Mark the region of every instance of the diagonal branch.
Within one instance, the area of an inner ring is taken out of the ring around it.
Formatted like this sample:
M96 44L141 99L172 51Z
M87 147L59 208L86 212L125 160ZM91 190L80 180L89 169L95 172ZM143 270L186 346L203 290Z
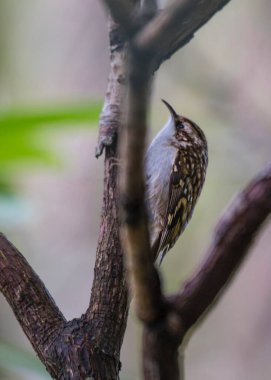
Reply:
M236 271L247 254L255 236L259 231L262 224L271 212L271 164L266 169L241 192L236 197L221 219L216 229L212 244L209 250L206 258L192 278L187 282L179 294L175 298L174 303L183 319L185 325L188 330L204 313L220 295L222 290L226 285Z
M208 21L215 13L223 8L231 0L177 0L158 14L141 29L135 38L135 45L140 49L151 52L155 55L154 64L156 70L164 60L167 59L180 48L191 40L195 32Z
M21 254L6 238L3 234L0 233L0 290L3 294L10 305L16 317L25 333L39 356L44 359L44 352L46 348L55 338L58 331L65 323L65 319L61 313L40 279Z
M174 359L177 353L177 347L183 340L189 329L214 305L214 301L218 300L223 290L246 256L253 241L263 223L271 212L271 164L239 194L235 198L218 223L213 241L206 258L192 278L187 282L179 293L168 298L168 307L172 312L167 314L165 330L171 333L166 340L161 332L161 328L157 329L145 328L143 343L143 358L145 378L149 380L165 379L170 378L175 380L184 378L184 374L179 372ZM169 336L175 339L175 346L167 343ZM164 363L166 357L170 357L167 361L170 365L162 367L159 363Z

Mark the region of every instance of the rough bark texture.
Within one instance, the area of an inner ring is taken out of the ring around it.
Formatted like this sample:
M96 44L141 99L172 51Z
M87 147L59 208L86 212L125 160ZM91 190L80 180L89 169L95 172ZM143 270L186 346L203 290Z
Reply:
M4 235L0 233L0 290L8 301L22 327L40 358L42 359L44 350L53 342L58 332L65 324L65 319L57 307L40 279L17 249L8 241Z
M102 154L105 147L116 146L118 131L122 121L122 105L126 88L127 72L127 51L125 45L126 43L122 28L109 17L108 25L109 29L110 53L110 70L103 108L100 118L98 143L96 149L96 156L97 158ZM112 157L116 156L116 151L115 153Z
M118 360L121 346L126 326L128 308L126 283L124 275L122 251L120 244L117 202L117 173L118 165L114 162L116 158L116 152L114 147L106 150L105 165L105 173L104 202L95 269L95 275L92 287L90 305L86 314L89 321L91 322L95 344L104 353L113 356Z
M104 194L101 225L95 267L95 272L89 307L81 318L66 321L38 276L14 246L0 232L0 290L5 296L33 347L53 378L63 380L119 380L120 360L119 356L126 326L128 307L128 294L125 280L119 232L118 214L119 200L117 184L118 161L117 148L118 134L124 129L121 147L124 165L120 200L122 215L122 235L129 280L132 285L137 313L144 325L143 350L143 362L144 376L146 380L184 379L183 370L179 367L178 350L187 332L211 306L240 264L247 253L255 235L271 211L271 165L238 196L223 216L215 232L212 244L205 259L195 274L178 293L166 299L163 293L158 272L152 262L144 200L144 186L143 163L150 91L154 72L162 62L192 38L194 32L230 0L179 0L158 13L156 0L141 1L141 10L137 0L123 1L104 0L114 20L110 19L109 25L111 65L105 101L100 120L100 130L96 156L100 156L105 148ZM128 102L124 102L127 82L129 90ZM127 117L123 123L123 113Z

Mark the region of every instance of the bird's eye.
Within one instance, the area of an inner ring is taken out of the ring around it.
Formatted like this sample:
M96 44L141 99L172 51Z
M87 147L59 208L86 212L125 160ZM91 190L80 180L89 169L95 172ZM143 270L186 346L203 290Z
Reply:
M176 128L179 129L183 129L184 127L184 125L181 121L177 120L176 123Z

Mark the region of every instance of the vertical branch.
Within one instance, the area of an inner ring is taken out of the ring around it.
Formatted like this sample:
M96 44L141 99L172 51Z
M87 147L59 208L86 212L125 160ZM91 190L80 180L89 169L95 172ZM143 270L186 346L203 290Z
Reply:
M122 106L126 89L127 69L126 60L127 62L127 53L125 36L120 26L109 16L108 24L110 49L110 69L103 109L100 118L98 143L96 149L96 156L97 158L102 154L105 147L116 146L117 135L120 128L122 115Z
M115 356L119 361L119 354L126 326L128 309L127 302L127 290L124 276L122 252L119 236L119 228L117 206L118 201L117 182L118 167L117 162L117 137L120 129L122 113L122 106L126 85L126 65L127 57L125 37L121 29L113 20L109 18L110 54L111 65L104 105L100 120L100 130L96 156L100 155L105 147L104 189L102 217L97 250L90 304L86 314L86 320L92 324L95 335L95 345L104 353Z
M142 354L144 377L147 380L184 380L184 374L179 369L179 356L178 349L179 341L174 339L169 339L175 337L168 335L162 328L159 332L159 326L155 330L145 328L143 338L143 350Z
M151 256L148 230L147 217L145 208L144 195L145 180L144 179L144 166L145 144L147 125L147 112L149 104L149 99L152 80L149 57L142 55L138 52L131 50L129 69L129 85L128 108L127 119L124 126L121 148L123 167L123 175L121 176L122 234L126 257L125 255L129 277L135 299L135 305L137 313L140 319L146 323L152 323L159 318L162 306L162 301L160 283L159 277L153 265Z
M124 125L124 133L121 140L123 171L121 178L121 186L122 236L129 281L132 287L132 291L135 301L137 315L145 325L143 358L145 379L152 380L165 380L170 379L179 380L178 349L180 332L182 325L179 317L175 311L171 309L164 299L158 272L154 266L150 248L148 225L144 197L144 164L145 142L147 123L147 112L152 81L152 61L151 57L135 50L131 46L131 53L129 69L129 90L127 119Z

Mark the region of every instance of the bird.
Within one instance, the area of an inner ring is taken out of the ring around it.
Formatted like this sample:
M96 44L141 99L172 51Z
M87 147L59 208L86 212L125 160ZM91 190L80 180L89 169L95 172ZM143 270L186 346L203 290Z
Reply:
M170 118L153 140L147 150L145 158L145 201L148 215L151 249L153 259L156 260L159 256L159 264L161 264L166 254L173 246L186 227L192 215L204 183L208 164L208 147L205 135L201 128L195 123L184 116L178 115L171 105L163 99L162 100L170 112Z

